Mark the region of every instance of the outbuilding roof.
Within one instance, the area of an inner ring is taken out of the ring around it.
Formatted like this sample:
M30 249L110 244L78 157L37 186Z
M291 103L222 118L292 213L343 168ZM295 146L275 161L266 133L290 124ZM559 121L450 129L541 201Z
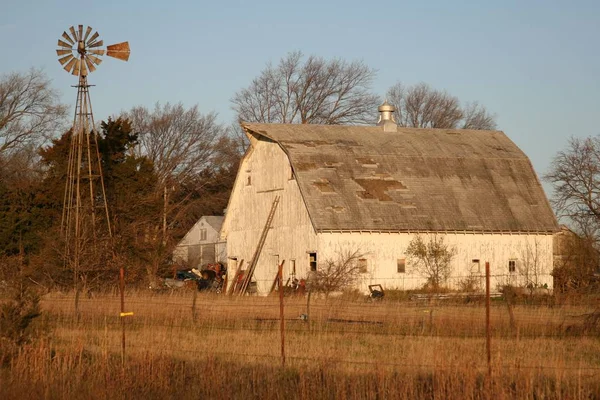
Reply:
M384 132L382 127L284 124L256 124L242 123L246 132L260 140L264 138L277 142L288 156L307 209L316 231L416 231L553 232L558 230L557 222L540 183L527 156L501 131L398 128L397 132Z

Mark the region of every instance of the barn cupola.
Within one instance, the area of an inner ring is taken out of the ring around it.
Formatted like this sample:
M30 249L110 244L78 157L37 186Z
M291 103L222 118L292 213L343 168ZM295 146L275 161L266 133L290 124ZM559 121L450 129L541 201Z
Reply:
M395 107L387 102L387 99L382 105L378 107L379 115L379 119L377 125L383 127L384 132L397 132L397 124L394 118Z

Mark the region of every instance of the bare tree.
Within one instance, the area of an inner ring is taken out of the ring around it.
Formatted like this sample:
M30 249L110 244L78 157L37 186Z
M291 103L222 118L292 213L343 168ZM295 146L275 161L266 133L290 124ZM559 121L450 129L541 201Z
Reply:
M495 115L489 114L485 107L477 102L472 102L465 105L462 110L463 114L461 122L461 129L488 130L493 130L497 129L496 119Z
M161 106L158 102L152 112L144 107L136 107L124 115L131 120L134 128L139 134L139 146L137 150L141 155L145 155L153 162L158 179L157 192L162 194L163 198L162 229L163 241L166 241L167 231L169 226L168 215L181 212L181 205L187 201L186 196L177 204L171 204L171 193L191 182L197 182L196 178L210 163L215 142L225 131L223 127L216 122L216 113L201 114L196 106L187 109L180 103L173 105L169 103Z
M521 250L520 262L517 263L517 269L523 280L526 287L533 288L541 287L543 285L539 279L543 272L541 243L538 238L534 238L531 240L527 240Z
M65 105L60 104L57 91L51 87L50 81L40 69L32 69L25 73L10 73L0 77L0 154L5 160L12 152L17 151L23 146L33 143L40 144L47 138L64 129L67 109Z
M339 124L364 124L374 122L374 112L379 103L379 98L370 92L370 87L375 71L359 61L347 62L339 59L329 60L310 55L305 61L301 52L293 52L282 58L276 67L268 64L258 77L253 80L250 86L237 92L231 101L240 121L268 123Z
M169 180L181 182L196 174L208 165L212 152L214 143L224 132L223 128L216 120L216 113L201 114L196 105L187 109L180 103L173 105L169 103L162 105L157 103L152 111L144 107L135 107L129 112L124 115L131 120L135 131L139 133L139 146L137 151L153 160L160 182Z
M564 229L555 237L554 244L555 248L554 267L552 274L554 278L554 289L565 294L573 290L579 290L589 286L598 279L595 275L600 265L600 254L595 247L593 238L579 236L574 232L568 229Z
M456 249L448 244L444 243L443 236L433 235L429 235L428 240L424 240L422 236L418 235L413 238L409 244L405 253L419 274L427 279L427 285L436 290L440 288L447 280L450 276L452 271L450 263L456 254Z
M549 171L543 178L554 185L552 204L558 217L566 220L572 225L575 231L585 237L594 238L597 242L600 238L600 136L584 138L570 138L566 151L561 151L554 157Z
M342 290L350 287L356 283L362 274L366 272L360 262L366 255L359 249L338 249L334 258L327 259L316 271L312 272L308 279L309 291L323 293L327 296L332 292Z
M388 89L387 96L388 101L396 107L396 118L399 125L407 127L453 129L457 128L468 129L496 129L495 116L489 114L485 108L478 103L467 103L463 109L458 98L451 95L444 91L437 90L424 83L420 83L413 86L404 87L400 82Z

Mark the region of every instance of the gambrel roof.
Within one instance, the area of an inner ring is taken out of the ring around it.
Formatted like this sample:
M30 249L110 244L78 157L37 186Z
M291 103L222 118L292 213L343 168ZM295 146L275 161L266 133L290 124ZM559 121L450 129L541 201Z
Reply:
M398 128L397 132L384 132L381 126L340 126L285 124L242 124L245 131L259 140L264 138L277 142L288 156L307 209L316 231L446 231L489 232L554 232L558 230L557 222L539 181L527 156L501 131Z

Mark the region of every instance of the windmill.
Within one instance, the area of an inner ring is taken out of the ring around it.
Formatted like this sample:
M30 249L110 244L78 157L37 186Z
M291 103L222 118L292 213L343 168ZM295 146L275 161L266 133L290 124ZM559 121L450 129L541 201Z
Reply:
M101 219L105 226L108 237L112 236L99 150L97 136L94 130L94 121L87 77L102 61L101 57L105 55L125 61L129 59L130 51L128 42L119 43L102 48L103 42L96 31L92 34L93 28L88 26L84 31L84 25L78 25L78 30L73 26L69 27L70 34L65 31L58 41L59 49L56 50L60 63L66 71L78 77L76 106L71 134L71 140L68 159L61 226L61 232L65 240L65 262L73 261L76 281L79 267L79 261L84 244L91 236L96 242L97 224ZM96 215L97 209L102 209L101 217Z

